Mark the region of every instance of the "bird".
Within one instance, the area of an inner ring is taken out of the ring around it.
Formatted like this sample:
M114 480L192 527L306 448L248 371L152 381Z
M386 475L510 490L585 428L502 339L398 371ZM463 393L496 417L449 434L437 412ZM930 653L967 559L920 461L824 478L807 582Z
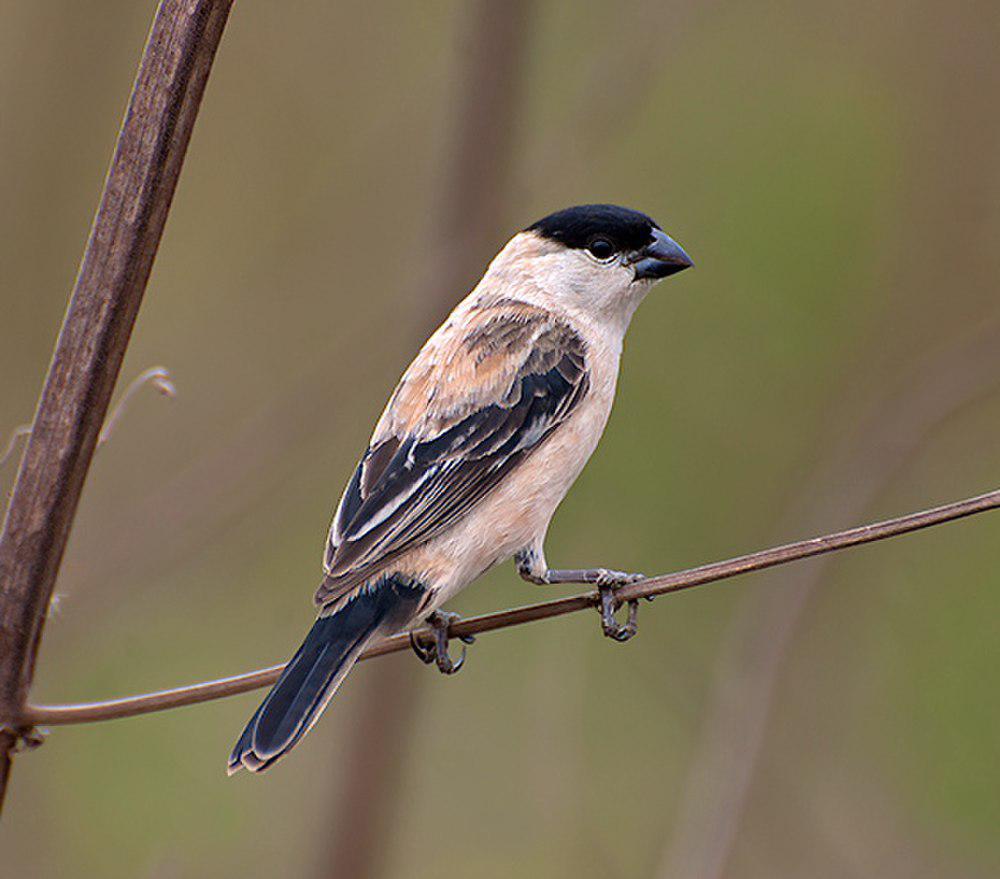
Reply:
M606 568L549 569L543 544L552 516L598 444L612 409L625 333L638 306L655 283L693 265L689 255L645 213L611 204L586 204L553 212L514 235L493 259L482 278L426 342L395 387L336 509L325 546L322 580L314 596L319 614L305 639L247 725L229 757L227 771L265 771L289 752L315 723L367 645L376 640L429 622L433 638L410 639L420 659L452 674L462 665L448 656L448 630L456 617L439 608L496 564L512 559L521 578L536 584L585 583L599 587L604 634L621 641L635 633L634 615L626 626L616 623L613 590L642 576Z

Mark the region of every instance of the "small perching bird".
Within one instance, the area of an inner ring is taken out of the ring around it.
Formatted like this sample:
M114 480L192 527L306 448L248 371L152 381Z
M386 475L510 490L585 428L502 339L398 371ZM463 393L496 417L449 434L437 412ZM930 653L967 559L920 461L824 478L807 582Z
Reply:
M421 658L450 674L460 666L448 657L449 616L437 611L441 605L496 564L514 557L520 576L537 584L590 583L601 589L604 633L623 641L634 632L634 617L625 628L614 620L613 588L641 577L607 569L551 570L542 543L554 512L597 445L612 407L624 336L634 311L655 282L693 265L684 250L643 213L611 205L584 205L553 213L514 236L493 260L481 281L427 341L396 387L335 513L326 548L323 580L315 595L320 614L307 637L245 729L229 759L228 770L263 771L289 751L314 724L364 649L373 639L399 632L426 619L436 630L433 644L413 644Z

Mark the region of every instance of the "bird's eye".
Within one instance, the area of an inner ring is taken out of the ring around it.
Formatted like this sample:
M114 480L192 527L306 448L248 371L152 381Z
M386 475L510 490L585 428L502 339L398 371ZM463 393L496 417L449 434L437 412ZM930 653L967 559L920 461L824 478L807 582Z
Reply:
M595 258L601 261L605 261L611 259L615 254L615 247L607 238L596 238L588 244L588 250Z

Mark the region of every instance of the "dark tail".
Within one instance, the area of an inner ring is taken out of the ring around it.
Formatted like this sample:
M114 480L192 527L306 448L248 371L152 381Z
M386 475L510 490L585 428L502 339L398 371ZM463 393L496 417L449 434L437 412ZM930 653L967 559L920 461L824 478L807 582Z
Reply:
M401 625L415 609L424 590L420 585L387 577L374 586L368 586L333 615L319 617L281 676L249 722L230 756L227 770L230 775L244 767L254 772L264 771L295 746L316 721L370 640L391 624Z

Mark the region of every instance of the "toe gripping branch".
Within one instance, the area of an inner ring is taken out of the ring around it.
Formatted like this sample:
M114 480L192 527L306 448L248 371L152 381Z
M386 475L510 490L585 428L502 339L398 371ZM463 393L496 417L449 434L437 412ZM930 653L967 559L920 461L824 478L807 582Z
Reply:
M621 572L599 569L596 581L600 602L598 608L600 613L602 630L605 636L619 642L626 642L636 635L638 630L638 599L628 599L628 617L624 624L617 621L616 614L623 602L616 595L617 588L628 583L633 583L645 578L640 574L625 574Z
M426 664L435 663L441 673L450 675L459 671L464 664L466 657L466 645L474 643L475 639L473 635L457 636L463 645L460 656L456 661L451 658L449 650L449 630L451 625L461 619L458 614L436 611L426 620L433 630L432 637L412 632L409 636L410 644L419 659Z
M616 618L616 611L621 607L621 601L616 598L614 586L599 586L601 624L604 635L618 642L626 642L636 635L638 630L638 602L635 598L628 601L628 619L623 625Z

